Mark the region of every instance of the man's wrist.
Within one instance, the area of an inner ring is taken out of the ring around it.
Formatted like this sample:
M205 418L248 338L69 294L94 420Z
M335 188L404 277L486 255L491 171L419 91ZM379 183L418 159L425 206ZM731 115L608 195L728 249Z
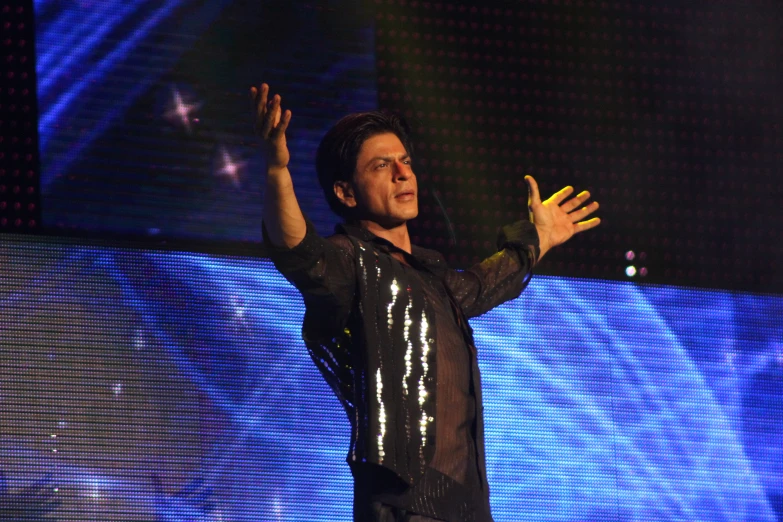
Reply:
M266 183L268 187L273 187L278 190L282 189L286 190L293 187L293 182L291 174L287 167L267 167Z
M276 165L274 166L267 166L267 175L271 177L278 177L283 176L290 175L287 165L280 166Z
M537 225L535 225L539 238L539 253L538 260L540 261L548 250L552 249L552 246L549 240L549 237L545 230L541 230L543 229Z

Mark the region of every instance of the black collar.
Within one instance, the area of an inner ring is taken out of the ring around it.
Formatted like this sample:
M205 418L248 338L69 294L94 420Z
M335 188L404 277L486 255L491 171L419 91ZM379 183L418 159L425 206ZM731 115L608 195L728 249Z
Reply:
M366 242L372 243L383 248L387 253L394 252L402 253L408 259L413 258L414 260L431 269L438 268L442 270L446 268L443 255L436 251L412 245L410 254L401 249L389 241L376 235L364 228L354 225L346 223L342 223L335 226L335 234L345 234Z

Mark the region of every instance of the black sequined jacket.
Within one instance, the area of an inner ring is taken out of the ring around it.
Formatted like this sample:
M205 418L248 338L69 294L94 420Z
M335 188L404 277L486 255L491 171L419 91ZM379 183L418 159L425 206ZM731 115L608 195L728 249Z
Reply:
M347 462L354 468L366 464L383 466L410 485L416 483L434 454L435 424L437 345L431 303L420 288L422 279L407 276L403 264L390 254L395 251L402 252L389 242L363 229L339 224L333 237L321 238L308 220L306 237L293 249L273 247L264 229L264 239L270 257L277 268L302 294L306 307L303 329L303 338L313 360L344 408L352 430ZM504 302L517 297L528 283L538 253L538 236L534 225L527 221L520 221L502 228L498 240L499 252L468 270L458 271L448 268L442 255L435 251L413 246L410 258L415 268L442 287L444 298L452 301L468 347L474 347L472 331L466 319L478 316ZM472 373L477 415L476 443L481 477L485 481L484 442L480 378L474 356Z

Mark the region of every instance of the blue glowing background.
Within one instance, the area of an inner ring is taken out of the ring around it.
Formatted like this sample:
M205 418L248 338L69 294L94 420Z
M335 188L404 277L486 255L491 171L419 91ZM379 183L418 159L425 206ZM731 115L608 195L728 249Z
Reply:
M352 484L346 463L348 426L340 407L310 361L299 335L303 309L298 293L265 261L250 258L74 245L6 236L0 239L0 302L5 313L0 338L0 512L4 506L49 506L52 520L271 521L349 521ZM779 521L783 475L783 297L537 276L521 297L474 321L485 390L489 474L495 520L610 521Z
M88 0L77 2L35 0L36 38L43 226L52 232L85 235L228 241L259 241L264 167L253 132L249 87L265 80L284 97L284 106L294 113L289 135L293 171L302 208L317 222L322 233L331 233L335 220L324 201L314 173L314 154L321 137L339 118L347 113L377 108L373 26L358 0L327 0L316 4L283 0Z
M5 315L0 326L0 521L24 513L27 520L328 521L350 519L351 479L344 461L348 434L343 413L306 354L299 333L303 311L298 295L267 263L257 259L73 245L0 237L0 302ZM783 298L538 276L520 298L473 322L484 376L489 471L495 520L610 521L783 521ZM326 207L312 169L314 149L326 129L343 114L376 107L373 25L354 3L335 0L313 3L273 0L84 0L79 2L35 1L43 224L51 232L257 242L260 236L262 164L252 137L247 86L264 79L281 91L294 114L290 140L298 199L323 234L330 232L335 219Z

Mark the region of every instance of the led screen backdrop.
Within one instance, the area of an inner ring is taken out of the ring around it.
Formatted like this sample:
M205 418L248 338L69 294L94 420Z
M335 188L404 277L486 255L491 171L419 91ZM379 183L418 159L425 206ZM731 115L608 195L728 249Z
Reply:
M345 459L349 432L345 416L313 365L299 336L303 309L298 293L265 261L247 258L76 245L6 236L0 239L0 300L3 312L0 346L0 519L28 516L25 520L332 521L350 519L351 481ZM494 514L497 521L774 521L783 518L783 297L537 276L523 295L473 322L484 377L489 470Z
M289 141L299 200L322 232L331 232L335 220L326 205L314 174L314 152L321 137L336 120L347 113L376 108L373 19L368 20L358 2L342 0L307 3L278 0L164 0L97 0L85 2L35 1L42 206L42 225L50 232L82 235L120 235L159 239L260 241L263 165L252 130L253 110L248 88L265 80L283 96L284 106L294 112Z
M567 184L590 189L601 205L602 228L574 240L548 257L540 269L554 275L625 278L625 251L643 253L636 267L648 269L647 281L782 293L779 201L783 195L778 179L783 160L781 48L783 11L779 2L710 2L702 6L680 0L633 2L584 0L451 2L330 0L307 2L283 0L95 0L76 2L36 0L35 11L43 227L52 233L140 236L150 240L256 241L259 237L262 167L250 128L247 86L264 79L281 92L295 116L291 127L292 169L301 203L322 232L331 232L334 218L324 204L313 173L313 152L324 131L344 113L384 106L409 113L417 133L416 167L420 182L421 217L411 225L418 244L437 246L453 264L463 267L490 252L496 227L523 215L527 196L522 174L536 175L546 195Z

